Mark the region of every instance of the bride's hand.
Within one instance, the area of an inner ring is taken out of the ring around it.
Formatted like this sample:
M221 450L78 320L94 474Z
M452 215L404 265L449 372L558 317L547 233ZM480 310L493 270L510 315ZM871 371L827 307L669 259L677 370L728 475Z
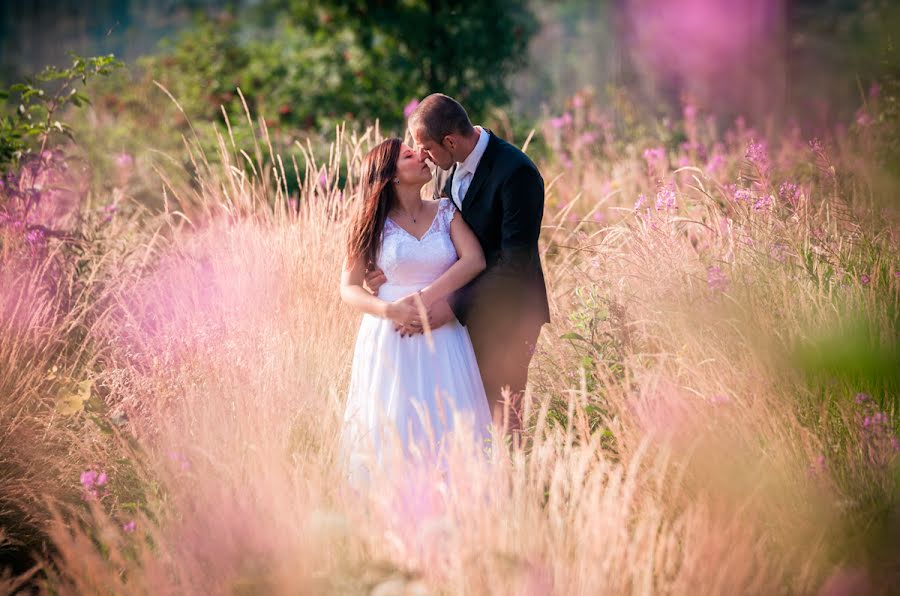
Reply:
M421 318L418 300L416 294L412 294L388 304L386 314L387 318L394 322L399 326L408 327L414 327L420 325Z

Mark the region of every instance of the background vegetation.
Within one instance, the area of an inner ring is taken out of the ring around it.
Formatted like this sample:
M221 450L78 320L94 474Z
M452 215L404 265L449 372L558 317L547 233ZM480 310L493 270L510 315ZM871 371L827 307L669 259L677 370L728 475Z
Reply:
M345 3L260 2L203 17L140 60L73 57L6 91L7 109L0 127L0 564L0 588L66 593L755 593L888 594L900 581L900 444L898 438L900 259L897 243L898 87L895 10L886 3L834 3L812 16L809 3L748 3L747 21L719 22L718 3L696 1L697 19L672 22L686 58L713 44L742 94L719 90L721 63L658 61L672 30L646 37L639 3L462 6L451 2ZM341 230L354 198L360 156L386 133L402 133L404 107L436 87L462 98L477 119L522 146L536 159L548 186L541 250L551 292L552 323L544 329L532 368L526 444L519 449L498 447L487 462L467 450L464 436L453 454L453 483L430 483L410 471L377 478L371 495L342 490L336 445L358 316L336 300ZM829 36L843 62L813 71L800 57ZM710 28L755 36L700 34ZM595 64L611 67L592 79ZM608 27L612 36L588 43Z

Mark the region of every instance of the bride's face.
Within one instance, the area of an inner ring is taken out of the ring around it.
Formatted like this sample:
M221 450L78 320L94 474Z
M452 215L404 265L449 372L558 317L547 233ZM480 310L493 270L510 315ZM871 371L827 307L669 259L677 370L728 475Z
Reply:
M407 145L403 144L400 151L395 178L399 179L401 185L422 185L428 182L431 178L432 174L425 160L421 157L419 153L414 151Z

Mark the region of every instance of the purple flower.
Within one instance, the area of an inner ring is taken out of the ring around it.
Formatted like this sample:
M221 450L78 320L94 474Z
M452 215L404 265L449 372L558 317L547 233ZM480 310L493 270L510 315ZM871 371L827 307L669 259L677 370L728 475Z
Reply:
M43 231L39 228L29 229L26 235L26 240L29 244L34 245L40 244L45 239L45 235Z
M768 211L771 207L773 201L771 195L767 195L760 198L754 203L753 208L756 211Z
M664 186L658 191L655 202L655 207L657 211L665 210L667 211L671 209L673 210L678 209L676 197L674 190L671 186Z
M81 473L80 478L80 483L83 489L83 493L82 498L86 500L95 499L100 497L99 488L107 484L108 478L106 472L98 472L92 469L88 469Z
M872 123L873 119L867 112L863 110L858 110L856 118L856 124L860 127L865 127Z
M644 160L647 162L648 166L652 166L656 162L664 161L666 158L666 153L664 147L656 147L654 148L649 148L645 150L642 155Z
M825 472L827 467L826 464L826 460L824 455L819 454L810 464L808 470L808 474L811 476L817 476Z
M727 277L720 267L714 265L707 268L707 281L709 289L715 292L723 292L727 289L728 283L728 279Z
M789 182L784 182L780 185L778 194L781 201L788 204L792 207L796 207L800 197L801 193L800 187L797 184Z
M646 202L646 198L644 194L640 194L636 199L634 204L634 208L635 210L639 210L645 206Z
M98 475L97 471L91 470L87 470L81 473L80 480L81 485L86 489L91 489L94 485L97 479Z
M871 397L867 393L861 392L856 394L855 401L857 405L863 405L868 403L871 401Z
M696 116L697 112L697 108L692 104L686 104L683 108L683 116L685 120L689 121L693 120Z
M596 133L590 132L584 132L579 138L580 143L584 146L588 146L593 144L597 139Z
M178 463L181 470L184 471L188 470L190 468L190 464L186 457L182 454L171 450L168 454L169 459L173 461Z
M604 214L599 211L595 211L592 217L595 222L602 222L604 219Z
M861 274L860 277L860 281L861 285L865 286L869 284L870 283L870 279L869 275L865 274Z
M878 82L873 82L870 87L868 93L869 97L874 99L880 95L881 88Z
M328 178L326 172L323 170L320 174L318 178L318 184L322 187L326 187L328 183Z
M770 165L765 144L764 142L756 142L751 140L746 151L746 158L757 167L760 172L764 174L768 171Z
M404 118L409 118L419 105L419 100L413 97L406 105L403 110Z
M783 262L785 259L785 252L786 248L784 244L780 243L775 243L772 247L770 252L770 256L774 259L779 262Z
M136 529L136 522L135 520L131 520L122 525L122 529L127 533L131 533L135 531Z
M555 129L559 130L572 123L573 119L570 113L566 112L562 116L556 117L550 119L550 125Z
M734 200L738 202L745 202L749 203L753 199L753 195L750 190L744 189L735 189L733 195Z
M723 155L719 153L714 153L710 158L706 166L706 171L709 173L713 173L719 169L724 163L725 159Z
M117 166L121 168L128 168L132 166L134 161L133 157L129 154L125 152L117 154L115 162Z

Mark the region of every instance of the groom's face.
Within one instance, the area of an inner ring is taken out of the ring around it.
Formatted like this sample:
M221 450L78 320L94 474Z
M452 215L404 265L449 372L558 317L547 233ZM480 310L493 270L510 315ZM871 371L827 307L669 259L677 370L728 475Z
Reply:
M424 131L422 127L416 127L411 132L417 148L423 155L427 159L439 167L444 170L449 170L456 161L450 151L444 146L433 139Z

